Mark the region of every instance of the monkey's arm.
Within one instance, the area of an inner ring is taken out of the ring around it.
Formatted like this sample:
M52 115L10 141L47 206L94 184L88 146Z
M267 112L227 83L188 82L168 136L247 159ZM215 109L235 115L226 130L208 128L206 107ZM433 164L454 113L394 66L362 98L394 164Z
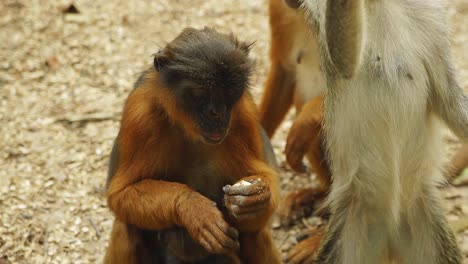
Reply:
M225 205L228 211L231 223L241 231L258 231L264 227L276 207L278 198L278 187L277 176L274 170L266 164L263 159L262 150L262 139L257 119L257 114L255 104L250 94L246 94L233 111L233 126L231 126L230 135L224 145L225 147L220 156L225 156L219 164L221 170L231 172L239 180L233 185L228 185L223 188L224 193Z
M265 129L269 137L271 138L292 105L294 93L294 71L285 69L281 63L276 61L272 61L272 65L268 75L260 107L260 122Z
M324 95L319 95L305 104L293 124L289 131L285 151L287 160L292 169L301 172L305 172L305 166L302 161L305 155L308 151L312 151L315 153L321 154L320 147L321 149L322 133L323 105ZM315 157L319 159L311 165L318 165L323 166L327 164L319 165L323 163L324 157ZM310 150L313 146L316 150ZM313 168L317 171L318 171L318 168ZM318 177L322 180L323 177Z
M159 157L163 151L158 143L158 118L152 112L152 106L145 99L146 90L141 89L135 91L129 96L123 114L121 127L118 138L113 147L113 154L118 153L118 157L112 155L111 159L115 159L110 163L116 167L111 169L110 181L107 193L109 206L119 220L146 229L162 229L181 224L177 213L177 209L184 195L193 191L189 187L183 184L150 179L151 176L156 175L158 171L162 171Z
M431 103L433 110L461 140L468 143L468 99L459 85L455 77L454 70L450 62L449 56L445 53L440 52L438 56L434 56L435 61L431 64L427 63L425 64L427 73L428 73L432 96Z
M345 78L351 78L356 72L360 65L362 49L364 45L364 37L365 17L364 0L327 0L325 19L325 27L326 41L331 61L339 74Z
M108 193L108 202L109 206L118 219L126 223L132 224L144 229L159 230L169 228L178 225L183 225L178 214L178 209L183 201L183 197L188 198L188 193L192 192L186 185L177 183L147 179L132 184L127 181L125 175L129 176L137 171L121 170L117 172L115 179L111 181L110 187Z

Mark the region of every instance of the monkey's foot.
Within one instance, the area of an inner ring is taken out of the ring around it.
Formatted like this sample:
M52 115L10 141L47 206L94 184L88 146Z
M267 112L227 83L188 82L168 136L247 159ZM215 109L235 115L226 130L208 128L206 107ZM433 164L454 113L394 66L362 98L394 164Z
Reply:
M319 248L320 242L323 236L325 231L325 227L321 227L308 231L309 235L307 238L301 241L290 250L287 256L286 263L295 264L309 264L313 263L313 259L314 255Z
M285 226L289 226L296 220L302 217L310 215L314 213L319 216L324 216L325 212L322 210L317 210L322 203L326 195L326 192L319 188L304 188L291 192L284 200L279 209L277 213L280 219L281 225Z

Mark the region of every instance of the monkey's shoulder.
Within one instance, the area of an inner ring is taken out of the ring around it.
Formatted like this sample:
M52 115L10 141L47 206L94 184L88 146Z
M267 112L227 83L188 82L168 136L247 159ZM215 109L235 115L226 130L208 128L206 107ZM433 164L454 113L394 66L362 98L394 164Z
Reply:
M134 84L133 88L136 89L143 86L147 81L154 78L156 74L156 72L153 66L150 66L138 74L138 76Z

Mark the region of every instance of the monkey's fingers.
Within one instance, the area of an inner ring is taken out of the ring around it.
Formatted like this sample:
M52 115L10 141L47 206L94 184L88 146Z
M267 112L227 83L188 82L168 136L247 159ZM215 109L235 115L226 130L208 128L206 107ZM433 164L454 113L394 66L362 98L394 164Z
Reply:
M312 263L313 255L310 251L310 249L299 247L298 248L299 244L298 243L288 254L286 263L297 264L305 264Z
M247 207L240 207L236 205L231 205L229 209L230 209L230 212L236 216L240 216L244 214L248 214L252 213L261 212L268 208L269 203L267 200L266 202Z
M263 214L264 214L265 210L265 208L261 209L263 210L259 210L250 212L248 212L236 215L236 219L241 220L249 219L253 219L257 218Z
M233 185L227 185L223 187L223 190L227 195L232 196L240 195L244 196L248 196L258 194L263 192L268 189L267 185L260 179L257 180L252 182L253 183L248 182L248 184L244 184L243 182L237 183Z
M241 207L250 207L259 204L261 204L269 202L271 195L270 191L265 191L256 195L249 196L235 195L236 196L225 195L225 201L228 205L229 204L235 205Z
M235 228L231 227L229 227L227 231L227 235L231 237L232 238L237 241L238 237L239 237L239 233L238 232Z
M297 264L301 263L302 264L307 264L312 263L313 257L315 253L319 246L321 240L323 236L322 229L320 231L302 241L292 248L288 254L287 259L287 263Z
M240 247L240 245L238 241L231 238L224 233L217 225L214 225L209 228L203 231L202 235L204 239L208 242L212 250L211 252L219 254L225 253L233 251L237 251Z
M239 235L238 231L234 228L230 226L226 222L222 221L217 221L216 223L220 230L225 234L226 234L234 240L237 240Z
M215 251L214 250L210 243L209 244L208 240L203 236L197 240L200 245L206 250L211 253Z

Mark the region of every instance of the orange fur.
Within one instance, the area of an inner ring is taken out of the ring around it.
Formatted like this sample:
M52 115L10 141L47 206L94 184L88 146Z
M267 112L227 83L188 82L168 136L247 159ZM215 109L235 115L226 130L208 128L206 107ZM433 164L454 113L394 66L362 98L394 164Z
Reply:
M318 250L319 246L324 234L325 230L324 228L318 228L318 230L310 231L309 237L298 243L288 254L287 263L294 264L298 263L305 264L313 264L313 255L312 253Z
M325 157L323 146L323 137L321 121L323 114L323 95L313 98L303 98L295 89L294 83L295 79L297 60L294 48L294 42L309 38L304 36L308 31L304 22L304 18L300 12L287 6L283 0L269 0L269 14L271 34L270 51L271 68L266 83L260 107L260 120L268 135L272 137L294 100L298 114L289 132L285 154L288 162L295 171L303 171L302 160L305 155L317 175L320 185L319 190L313 189L313 193L320 192L327 192L331 181L331 175ZM298 199L289 199L290 202ZM284 208L289 208L287 204Z
M112 259L129 259L129 253L116 252L131 242L124 229L132 227L144 230L166 230L179 227L186 228L194 239L204 234L204 227L208 225L222 225L226 228L232 226L239 230L240 250L238 254L234 252L221 252L230 256L235 264L240 259L245 263L279 263L279 258L267 229L268 220L276 208L278 189L275 172L263 162L262 145L255 106L249 92L245 93L233 108L230 129L224 141L218 145L203 144L199 139L197 126L181 106L177 104L169 90L158 87L158 72L152 71L146 74L146 81L129 95L124 109L119 137L120 155L117 170L110 183L107 194L109 207L115 213L116 219L105 262L113 263ZM261 178L266 184L271 195L267 209L255 218L249 219L235 219L222 204L222 186L253 177ZM249 248L255 248L255 254L251 254Z
M269 14L271 35L270 48L270 54L271 68L265 84L264 92L260 106L260 119L269 137L273 136L276 130L293 104L296 108L297 115L288 135L285 153L288 162L292 169L302 172L306 170L302 161L305 155L316 174L319 182L318 188L306 188L298 190L289 194L280 206L279 214L283 223L290 223L295 211L305 206L314 207L327 195L331 182L331 174L327 162L323 144L324 138L321 120L323 116L323 95L313 98L305 98L306 94L301 92L295 84L296 80L297 66L300 62L302 52L297 49L311 44L306 41L315 41L307 34L310 30L301 13L285 4L284 0L269 0ZM302 243L296 247L297 252L307 250L311 253L316 249ZM318 57L313 53L310 57ZM296 1L291 1L294 5Z
M284 201L279 211L282 221L286 223L290 222L294 211L306 206L316 208L317 202L321 202L328 192L331 182L331 175L324 151L323 140L324 138L322 126L323 108L323 94L306 103L292 125L288 135L285 153L289 164L294 170L301 170L304 166L302 162L303 157L306 156L310 164L313 168L316 174L319 184L317 188L306 188L295 191L289 194Z
M269 5L270 39L270 54L271 68L267 78L263 95L260 106L260 121L267 133L271 138L290 108L294 100L295 88L295 61L291 61L294 35L295 35L295 29L301 24L301 17L293 10L286 6L282 0L270 0Z

